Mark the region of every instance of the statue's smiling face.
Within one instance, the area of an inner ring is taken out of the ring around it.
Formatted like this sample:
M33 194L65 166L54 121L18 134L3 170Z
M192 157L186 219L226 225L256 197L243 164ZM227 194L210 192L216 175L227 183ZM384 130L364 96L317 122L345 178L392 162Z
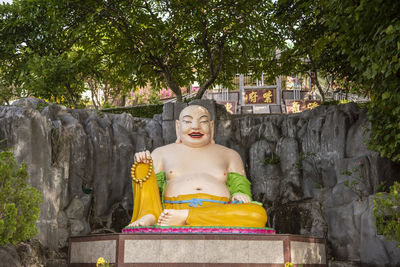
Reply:
M182 143L187 146L196 148L201 147L207 145L212 141L213 135L213 123L210 119L210 116L207 110L201 106L194 105L186 107L180 114L180 117L176 124L177 130L177 134Z

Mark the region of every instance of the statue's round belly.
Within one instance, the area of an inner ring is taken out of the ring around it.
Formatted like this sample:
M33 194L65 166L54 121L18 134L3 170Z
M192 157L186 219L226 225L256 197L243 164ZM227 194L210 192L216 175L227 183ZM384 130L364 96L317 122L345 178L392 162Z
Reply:
M178 177L168 179L166 189L164 195L167 197L175 197L179 195L183 195L201 193L230 198L230 194L228 189L224 181L212 176L208 175L190 175L192 176Z

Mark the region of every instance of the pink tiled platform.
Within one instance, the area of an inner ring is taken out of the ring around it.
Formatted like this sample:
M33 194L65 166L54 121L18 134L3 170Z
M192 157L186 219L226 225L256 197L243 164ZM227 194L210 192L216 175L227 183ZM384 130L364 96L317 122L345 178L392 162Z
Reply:
M70 237L68 259L69 266L95 266L98 258L103 257L115 266L123 267L128 266L275 266L284 266L286 262L291 262L296 266L308 267L313 266L327 266L325 240L321 239L296 235L268 234L188 234L136 233L134 234L110 234L74 237Z
M145 227L126 227L122 229L122 233L132 234L137 233L148 233L177 234L213 234L256 234L260 235L271 234L275 234L275 230L271 228L249 227L226 227L200 226L149 226Z

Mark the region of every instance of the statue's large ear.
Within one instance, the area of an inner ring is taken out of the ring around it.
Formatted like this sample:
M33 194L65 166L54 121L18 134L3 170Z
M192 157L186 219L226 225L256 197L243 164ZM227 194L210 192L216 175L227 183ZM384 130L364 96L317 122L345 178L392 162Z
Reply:
M183 142L182 141L180 138L180 121L178 120L176 120L176 134L177 138L175 142L175 143L179 144Z
M214 121L213 119L210 123L211 131L211 139L210 143L213 144L215 144L214 137Z

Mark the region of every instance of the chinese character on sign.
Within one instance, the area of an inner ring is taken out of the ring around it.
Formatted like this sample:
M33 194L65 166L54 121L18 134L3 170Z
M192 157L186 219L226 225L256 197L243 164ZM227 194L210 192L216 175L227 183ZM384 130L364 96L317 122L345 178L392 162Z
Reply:
M256 103L257 101L257 93L255 92L251 92L249 95L249 101L253 103Z
M217 101L218 104L223 105L227 112L231 114L236 114L237 106L237 101L231 100L227 100L229 101Z
M316 107L320 105L316 102L312 102L307 104L307 109L311 109L310 110L315 108Z
M263 94L265 104L266 103L272 103L272 98L271 100L272 94L272 92L271 91L267 91L267 92Z
M247 104L259 104L261 105L272 104L276 103L276 96L275 89L245 89L244 92L244 103Z
M229 112L231 114L233 114L232 107L233 107L231 103L228 102L224 105L228 113Z
M296 113L304 111L313 109L321 104L321 101L317 100L285 100L287 111L289 113Z
M297 113L300 112L300 104L298 102L294 101L292 104L292 111L293 113Z

